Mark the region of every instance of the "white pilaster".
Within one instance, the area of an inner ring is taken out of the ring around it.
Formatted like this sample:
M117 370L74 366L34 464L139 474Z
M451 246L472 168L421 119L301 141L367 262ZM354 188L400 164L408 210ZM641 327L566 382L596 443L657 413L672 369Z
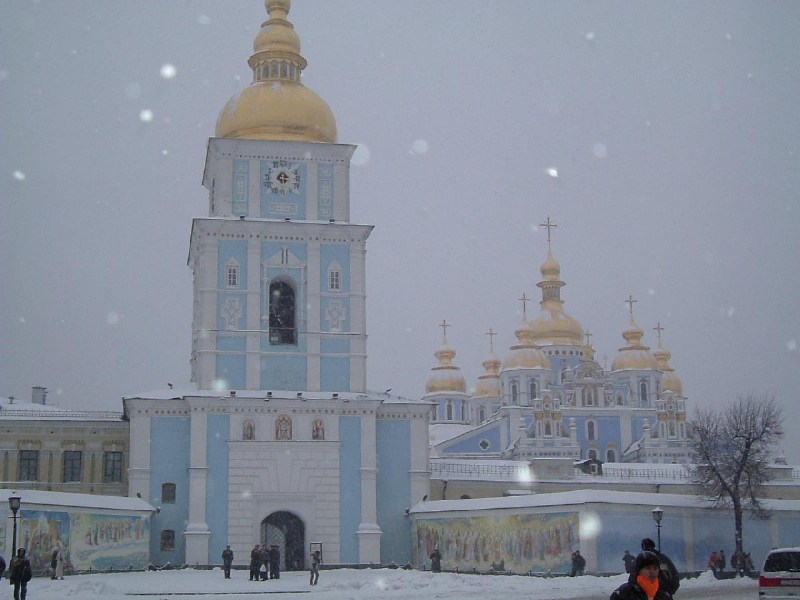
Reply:
M376 420L374 410L368 414L361 417L361 519L357 533L359 541L359 559L360 563L380 562L380 540L382 532L377 523L377 491Z
M189 473L189 522L185 531L186 549L186 563L191 564L208 564L211 559L209 552L210 529L206 521L206 488L208 467L207 462L207 417L206 413L198 411L192 406L191 419L190 460Z

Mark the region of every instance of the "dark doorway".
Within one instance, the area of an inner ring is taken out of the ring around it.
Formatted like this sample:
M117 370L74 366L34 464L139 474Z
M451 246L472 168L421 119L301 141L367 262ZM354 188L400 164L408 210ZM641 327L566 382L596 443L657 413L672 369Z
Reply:
M296 515L287 511L279 511L271 514L264 519L261 524L261 541L269 547L275 545L279 547L281 558L280 569L290 571L305 570L305 527L303 521Z

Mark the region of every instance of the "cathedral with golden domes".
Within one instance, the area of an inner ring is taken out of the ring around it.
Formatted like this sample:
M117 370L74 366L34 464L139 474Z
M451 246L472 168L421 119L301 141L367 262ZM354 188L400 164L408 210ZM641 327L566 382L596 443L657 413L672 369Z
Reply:
M686 404L681 381L669 363L671 353L661 345L661 324L656 327L659 340L656 351L643 343L644 332L634 319L634 299L629 297L630 324L622 333L624 343L608 370L595 361L590 332L566 312L561 294L563 286L560 265L552 253L551 229L556 226L549 219L543 225L548 231L547 257L540 267L541 279L536 285L541 290L540 311L532 318L528 318L528 297L523 295L522 321L514 333L517 339L502 359L495 354L493 343L473 392L468 393L465 380L454 360L457 352L447 345L447 322L441 325L445 331L443 345L435 354L438 362L431 370L424 399L433 403L431 419L432 458L529 460L558 458L580 461L655 463L689 463ZM492 341L495 334L491 329L488 335Z

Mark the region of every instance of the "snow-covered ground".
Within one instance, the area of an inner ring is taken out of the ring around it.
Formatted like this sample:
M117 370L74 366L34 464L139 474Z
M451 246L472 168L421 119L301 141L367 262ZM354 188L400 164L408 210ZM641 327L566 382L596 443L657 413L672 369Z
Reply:
M160 599L189 595L201 598L223 597L227 600L251 600L262 594L278 592L309 595L323 600L412 599L456 598L461 599L500 599L523 598L535 600L606 600L613 589L625 581L626 575L606 577L587 576L574 578L562 577L546 579L537 577L469 575L407 571L396 569L336 570L322 571L317 587L309 587L308 572L284 572L278 581L250 582L246 571L233 571L231 580L225 580L220 570L198 571L188 569L179 571L145 572L70 576L58 581L38 577L29 583L28 598L36 600L67 600L73 598L107 600L129 600L133 597ZM730 600L754 600L757 596L757 581L740 578L717 582L709 572L697 578L683 581L676 598Z

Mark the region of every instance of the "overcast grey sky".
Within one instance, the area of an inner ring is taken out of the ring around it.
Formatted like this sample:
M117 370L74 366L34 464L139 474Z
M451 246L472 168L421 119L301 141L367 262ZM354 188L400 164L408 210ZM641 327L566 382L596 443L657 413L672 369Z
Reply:
M628 322L626 299L632 293L645 342L655 347L658 321L691 408L718 405L744 392L774 393L788 416L785 452L800 463L800 443L792 425L800 416L796 395L800 385L800 303L798 292L800 157L800 2L722 1L671 2L422 0L294 0L291 16L309 63L302 81L327 101L337 118L340 142L362 144L351 172L351 221L376 225L368 245L369 387L419 398L441 342L440 321L452 323L447 336L469 385L474 385L488 351L487 329L494 328L497 353L502 359L521 320L521 294L539 299L539 267L546 257L546 232L537 226L549 216L560 226L553 233L553 253L562 266L564 308L590 331L599 362L614 360ZM0 395L29 399L31 385L46 385L52 399L67 407L121 410L121 396L188 382L192 293L187 257L191 218L207 215L207 194L201 183L206 144L225 101L252 79L246 60L266 11L259 0L78 0L63 2L9 0L0 4Z

